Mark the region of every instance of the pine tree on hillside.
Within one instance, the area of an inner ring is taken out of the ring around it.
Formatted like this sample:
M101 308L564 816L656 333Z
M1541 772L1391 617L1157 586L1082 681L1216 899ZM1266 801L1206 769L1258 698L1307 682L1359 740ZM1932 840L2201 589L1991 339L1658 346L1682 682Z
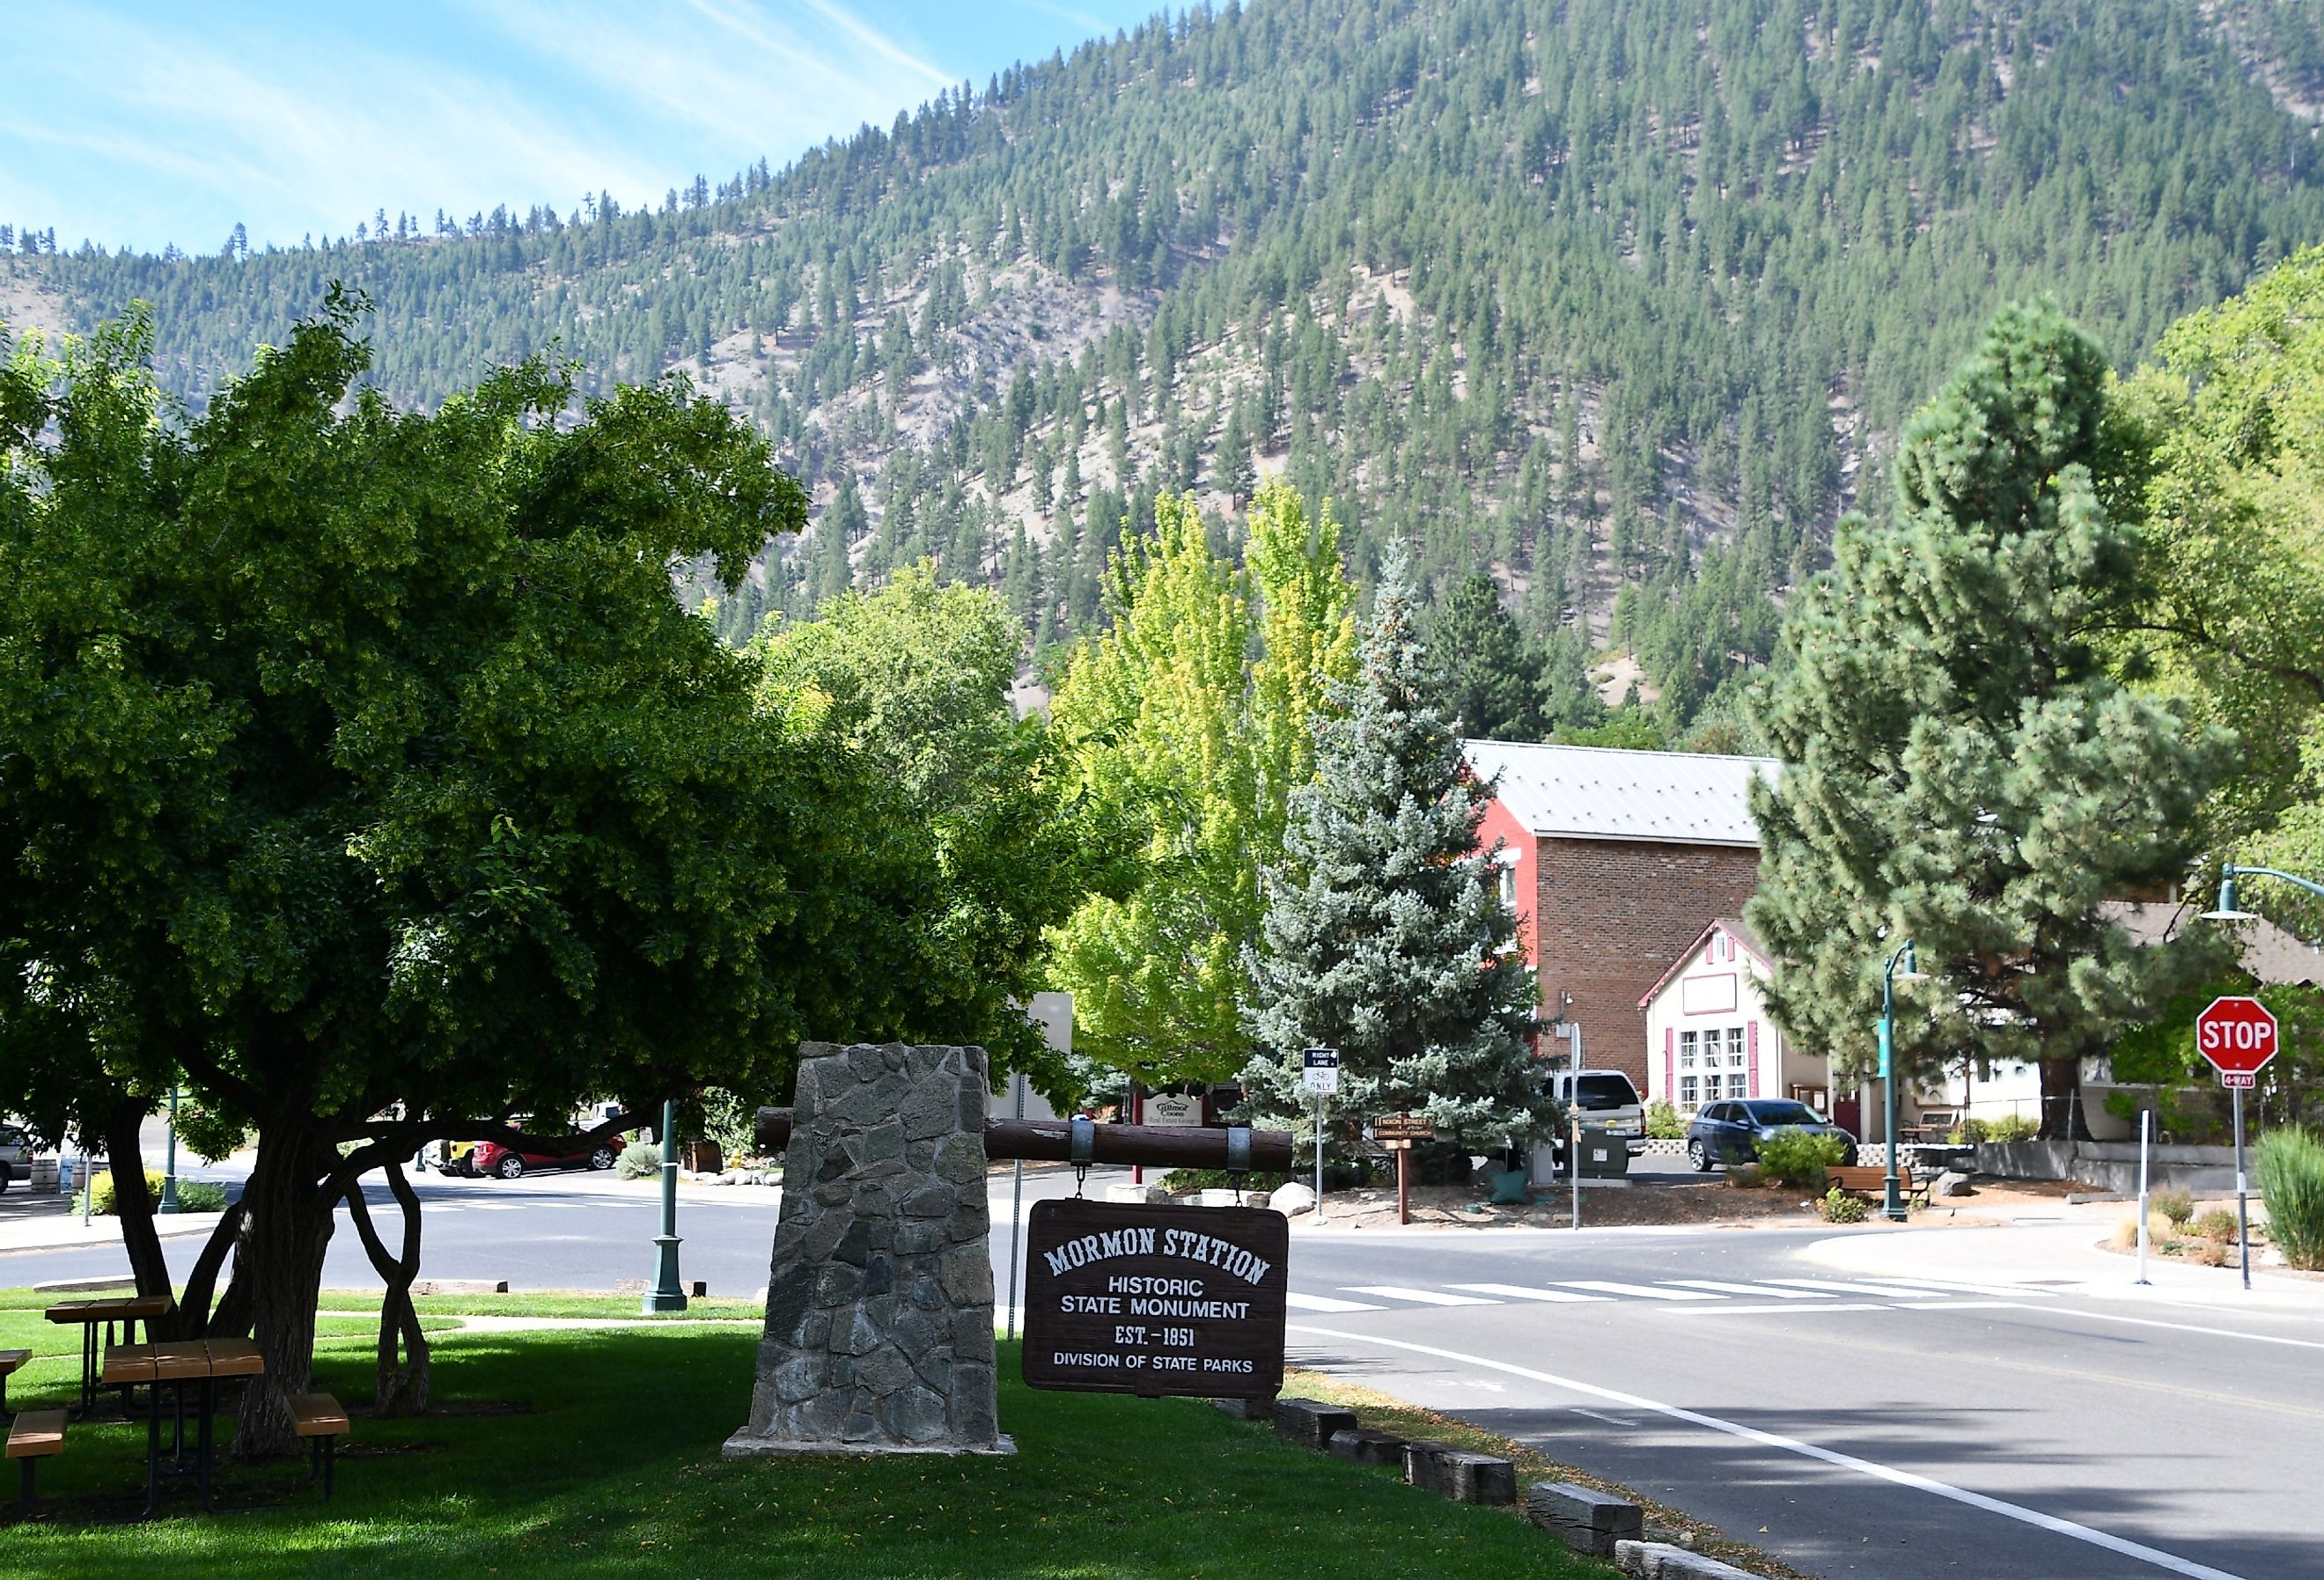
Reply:
M1528 1139L1554 1115L1526 1038L1535 1029L1536 981L1516 943L1517 918L1500 899L1497 852L1477 849L1485 792L1467 777L1457 735L1434 700L1436 685L1416 623L1406 553L1392 544L1361 651L1358 679L1333 688L1344 711L1321 726L1316 781L1295 792L1285 868L1268 870L1260 947L1246 952L1246 1026L1265 1049L1243 1073L1256 1107L1278 1120L1302 1113L1298 1050L1314 1044L1341 1050L1340 1112L1354 1117L1407 1110L1429 1117L1440 1136L1478 1150Z
M1443 676L1442 698L1455 728L1470 738L1522 741L1540 740L1544 730L1539 703L1541 657L1500 602L1498 586L1490 574L1480 570L1458 578L1446 591L1428 631L1428 644Z
M2109 678L2095 640L2131 583L2130 536L2105 513L2094 479L2106 462L2106 361L2094 345L2048 305L2004 310L1950 385L1909 425L1898 460L1895 524L1843 523L1834 568L1806 587L1784 630L1790 657L1764 708L1766 735L1787 765L1779 782L1752 794L1764 851L1760 890L1746 912L1778 961L1768 992L1772 1011L1795 1037L1862 1074L1873 1067L1883 959L1908 937L1933 982L1913 991L1896 1030L1899 1075L1930 1077L1964 1057L2041 1064L2045 1137L2080 1132L2080 1064L2208 966L2201 944L2141 948L2102 908L2181 880L2195 851L2196 810L2219 764L2216 736L2186 729L2174 708L2126 690Z

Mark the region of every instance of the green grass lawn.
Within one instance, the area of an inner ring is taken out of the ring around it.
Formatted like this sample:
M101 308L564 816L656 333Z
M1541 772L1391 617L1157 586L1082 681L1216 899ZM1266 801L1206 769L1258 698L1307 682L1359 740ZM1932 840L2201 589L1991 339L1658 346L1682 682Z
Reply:
M1016 1383L1014 1350L1003 1355L1002 1418L1020 1449L1013 1458L722 1462L718 1446L746 1415L755 1333L706 1326L437 1335L435 1399L453 1411L515 1403L530 1410L355 1425L329 1506L307 1491L277 1506L214 1518L171 1502L167 1518L133 1526L0 1525L0 1571L14 1580L91 1576L480 1580L487 1576L1033 1576L1047 1580L1211 1577L1606 1575L1506 1511L1460 1507L1406 1487L1389 1471L1357 1468L1279 1442L1268 1429L1229 1418L1196 1401L1030 1392ZM41 1489L67 1498L142 1486L143 1430L119 1424L72 1428L65 1455L42 1466ZM0 1294L0 1344L47 1351L11 1387L12 1403L62 1402L78 1376L74 1334L38 1317L45 1299ZM370 1398L370 1325L337 1318L318 1347L318 1383L352 1405ZM289 1489L304 1469L230 1470L238 1485ZM596 1301L595 1312L623 1314L633 1301Z

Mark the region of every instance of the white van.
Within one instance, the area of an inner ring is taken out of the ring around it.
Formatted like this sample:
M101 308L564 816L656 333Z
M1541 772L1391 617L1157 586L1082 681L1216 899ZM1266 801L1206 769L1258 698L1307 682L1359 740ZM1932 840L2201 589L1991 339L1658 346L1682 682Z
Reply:
M1548 1094L1569 1111L1569 1124L1575 1111L1583 1125L1600 1127L1626 1138L1632 1153L1641 1151L1645 1137L1645 1105L1630 1077L1617 1069L1586 1069L1554 1073L1549 1078Z

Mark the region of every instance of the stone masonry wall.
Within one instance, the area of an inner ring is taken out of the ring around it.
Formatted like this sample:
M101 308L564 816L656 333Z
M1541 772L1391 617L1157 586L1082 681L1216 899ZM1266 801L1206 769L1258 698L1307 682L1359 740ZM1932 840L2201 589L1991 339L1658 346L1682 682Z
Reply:
M1660 842L1545 838L1540 841L1535 914L1545 1014L1555 1014L1561 989L1574 995L1569 1014L1582 1025L1586 1066L1626 1072L1642 1095L1648 1090L1645 1015L1637 1002L1715 917L1738 915L1757 887L1759 855L1757 849Z
M997 1428L993 1305L985 1177L986 1053L979 1048L807 1044L802 1056L749 1425L727 1442L726 1453L993 1452L1006 1447Z

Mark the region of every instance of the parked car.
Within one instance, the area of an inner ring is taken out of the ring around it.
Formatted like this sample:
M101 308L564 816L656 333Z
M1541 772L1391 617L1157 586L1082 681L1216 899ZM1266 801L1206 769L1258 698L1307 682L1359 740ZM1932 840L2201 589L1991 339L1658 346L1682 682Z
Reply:
M479 1142L472 1141L457 1141L445 1140L436 1143L430 1163L439 1172L447 1176L475 1177L477 1172L474 1157Z
M1548 1094L1569 1111L1578 1111L1582 1124L1601 1128L1625 1138L1628 1150L1634 1154L1643 1150L1645 1136L1645 1106L1631 1079L1620 1070L1587 1069L1577 1072L1559 1072L1550 1076Z
M507 1179L518 1178L530 1169L585 1168L601 1170L613 1168L625 1143L625 1137L618 1134L601 1139L585 1150L564 1151L516 1151L494 1141L477 1142L469 1160L474 1173ZM574 1132L577 1148L579 1132Z
M29 1178L32 1143L23 1127L0 1121L0 1193L5 1193L13 1179Z
M1857 1138L1802 1103L1789 1099L1754 1099L1706 1104L1697 1113L1690 1128L1686 1150L1695 1170L1707 1172L1716 1164L1742 1164L1757 1160L1759 1143L1784 1131L1797 1131L1839 1137L1844 1144L1843 1164L1854 1164L1857 1155Z

